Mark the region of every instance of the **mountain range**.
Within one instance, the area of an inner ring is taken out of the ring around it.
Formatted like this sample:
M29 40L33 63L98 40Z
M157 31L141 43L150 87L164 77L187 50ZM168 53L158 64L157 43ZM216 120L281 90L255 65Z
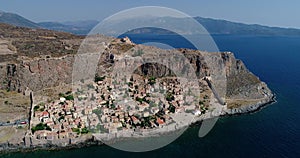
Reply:
M28 27L32 28L36 28L40 27L39 24L38 24L27 19L19 15L11 13L7 13L2 11L0 11L0 23L5 23L17 26Z
M252 35L275 36L300 36L300 29L290 28L285 28L264 26L256 24L246 24L215 19L199 17L193 18L205 27L210 34L241 35ZM84 35L88 34L99 22L95 20L71 21L65 22L41 22L37 23L29 20L17 14L4 12L0 12L0 23L4 23L19 26L33 28L42 28L59 31L67 32L75 34ZM169 34L171 32L163 31L151 28L145 28L143 29L136 30L129 32L134 34L147 33ZM177 18L171 18L165 17L164 20L172 23L172 25L180 25L183 23L183 19ZM155 18L150 21L157 23L163 20L160 18ZM120 21L120 27L125 21ZM126 21L127 23L131 23L135 21Z

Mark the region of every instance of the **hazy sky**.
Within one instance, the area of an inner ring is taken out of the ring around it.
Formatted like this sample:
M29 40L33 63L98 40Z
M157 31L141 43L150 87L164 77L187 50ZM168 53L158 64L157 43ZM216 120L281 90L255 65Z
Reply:
M300 28L300 0L106 0L108 1L100 0L48 0L47 2L40 0L4 0L0 2L0 10L17 13L35 22L48 21L63 21L86 20L100 20L122 10L145 5L170 7L181 11L193 16L199 16L220 19L246 23L254 23L272 26L291 27Z

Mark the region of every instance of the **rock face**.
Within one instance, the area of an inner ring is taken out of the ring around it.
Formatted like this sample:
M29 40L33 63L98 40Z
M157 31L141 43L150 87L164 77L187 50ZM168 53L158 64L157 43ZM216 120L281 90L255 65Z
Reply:
M30 61L23 62L22 64L18 65L19 70L18 75L20 82L19 90L23 91L25 87L27 87L34 91L40 90L46 87L52 87L60 85L62 83L70 83L72 79L71 77L72 69L74 58L71 56L65 56L67 57L57 58L45 59L41 59Z
M116 39L99 35L96 35L97 40L90 41L82 53L80 50L80 45L83 40L83 37L65 33L16 27L0 24L0 40L5 41L11 44L10 48L15 48L17 52L11 53L12 52L5 53L6 47L1 51L0 58L0 90L16 91L24 94L30 90L35 92L56 87L63 86L71 84L72 79L86 79L86 77L104 76L109 73L113 73L116 68L128 67L137 61L131 58L138 58L144 54L151 53L139 60L140 66L132 68L132 72L142 75L158 77L171 76L182 74L185 76L193 78L195 74L196 80L206 80L215 97L222 106L220 112L216 115L228 115L242 113L252 112L269 103L274 101L274 95L264 82L260 81L258 77L251 73L242 62L234 57L233 53L229 52L215 52L211 53L194 50L185 49L171 50L164 50L154 47L133 44L128 38L122 39ZM23 143L36 146L43 148L48 148L61 146L60 141L56 146L52 146L44 142L33 142L26 139ZM9 144L0 144L0 151L4 149L17 149L21 144L16 147ZM170 55L175 51L185 58ZM74 70L80 69L78 76L74 76ZM78 142L84 144L95 141L84 141ZM78 56L83 56L79 59L78 60ZM152 63L147 61L155 61Z
M21 62L21 63L14 64L10 63L0 65L1 83L1 88L13 91L24 92L28 86L28 88L34 91L43 90L41 89L57 86L62 83L70 83L72 78L70 77L72 72L72 65L74 58L72 57L63 57L65 58L53 59L41 59Z
M10 41L17 50L17 57L15 57L16 54L1 54L2 61L0 64L0 80L1 84L0 88L14 91L23 92L28 88L34 91L38 91L47 88L57 86L64 83L71 83L73 66L76 54L83 37L63 33L59 33L51 31L22 28L1 24L2 31L0 33L2 40ZM192 66L198 78L202 78L206 76L210 76L219 94L224 98L243 99L252 98L250 99L262 98L264 94L257 92L265 89L265 93L270 93L270 91L264 83L262 82L246 68L242 61L235 59L234 54L229 52L219 53L207 53L193 50L183 49L177 50L184 55ZM114 65L114 62L123 57L131 49L139 50L156 52L160 51L172 51L170 50L163 50L152 47L132 44L129 39L123 40L114 40L112 43L110 38L103 37L102 43L106 43L107 45L98 63L98 74L102 75L109 72ZM150 76L158 76L174 75L174 73L164 66L157 64L145 64L137 68L135 72ZM184 69L184 61L172 62L171 67L176 67ZM19 42L22 37L26 39L27 43L31 41L31 45L22 46ZM13 33L9 36L5 33L5 29ZM27 34L32 32L34 35L30 38ZM32 38L38 39L38 44L31 39ZM52 47L57 48L56 53L55 51ZM61 41L59 46L57 41Z
M70 78L69 78L73 61L73 56L66 56L73 53L79 47L82 37L60 32L54 32L40 29L40 30L18 27L8 25L4 24L0 24L0 42L2 46L0 57L0 80L1 84L0 88L13 91L24 92L27 87L35 91L45 88L58 85L59 83L70 82Z

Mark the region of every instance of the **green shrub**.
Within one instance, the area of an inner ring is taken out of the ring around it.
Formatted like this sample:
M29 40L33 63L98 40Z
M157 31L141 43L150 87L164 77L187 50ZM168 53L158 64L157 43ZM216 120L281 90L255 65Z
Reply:
M151 77L148 79L148 83L151 85L154 85L156 82L156 78L155 77Z
M82 128L81 130L81 134L86 134L90 131L86 128Z
M170 105L168 109L170 112L175 113L175 107L172 105Z
M37 124L34 128L33 126L31 130L32 130L32 134L33 133L40 130L47 130L51 131L51 128L45 124L41 123Z
M66 118L62 115L61 115L58 120L60 123L60 121L65 119Z
M199 101L200 106L201 105L204 105L204 101Z
M61 93L59 93L59 97L65 97L65 94Z
M88 89L95 89L95 87L91 84L89 84L87 85Z
M78 134L80 134L80 129L78 128L72 128L72 131Z
M104 76L101 77L97 75L95 77L95 82L103 81L106 77Z
M73 95L69 95L65 97L67 101L68 100L74 100L74 96Z
M143 102L143 98L136 97L136 101L140 102L141 104Z
M101 96L102 100L105 100L105 96L102 94Z
M37 105L34 107L34 111L36 111L40 108L39 105Z
M166 100L170 102L174 100L175 98L171 93L167 93L166 98Z

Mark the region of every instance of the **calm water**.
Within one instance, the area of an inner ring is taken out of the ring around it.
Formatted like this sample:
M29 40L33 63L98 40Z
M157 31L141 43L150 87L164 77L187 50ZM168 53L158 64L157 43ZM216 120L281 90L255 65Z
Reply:
M18 157L41 157L45 158L50 157L91 157L158 157L231 157L279 157L300 158L300 105L299 101L300 95L300 37L267 37L245 36L223 36L213 36L221 51L230 51L234 52L236 57L243 60L247 67L262 80L266 82L269 86L277 95L278 102L265 108L261 111L254 114L222 118L218 120L217 124L213 129L206 137L201 139L197 137L198 131L197 127L190 128L178 139L169 145L161 149L145 153L132 153L120 151L104 145L85 148L57 151L38 151L27 153L14 153L0 156L9 158ZM137 37L132 37L135 42L140 43L150 39L154 42L161 42L170 41L170 37L166 36L159 39L153 36L145 38ZM186 43L181 42L174 37L170 42L179 47L191 47Z

